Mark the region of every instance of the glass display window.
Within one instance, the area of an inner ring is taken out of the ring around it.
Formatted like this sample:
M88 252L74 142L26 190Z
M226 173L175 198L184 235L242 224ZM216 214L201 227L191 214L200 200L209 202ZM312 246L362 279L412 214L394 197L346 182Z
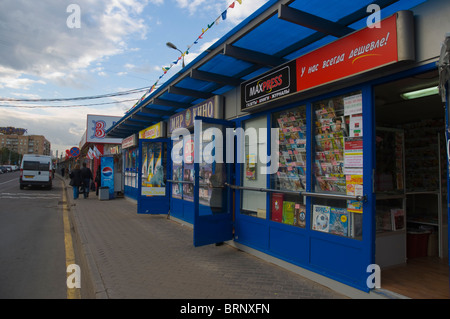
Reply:
M172 180L177 181L183 181L183 162L181 161L173 161L172 164ZM175 198L182 199L183 193L183 184L181 183L172 182L172 197ZM174 144L174 149L180 149L183 151L182 143L183 145L183 140L180 140Z
M338 96L313 103L314 131L314 142L313 148L314 152L313 165L313 188L316 193L358 196L363 196L363 146L362 113L362 92L354 92L349 94ZM354 200L327 197L323 198L313 198L311 206L311 229L346 237L362 238L362 202Z
M245 159L243 164L242 184L244 187L267 188L267 175L261 173L259 160L260 158L259 154L267 154L267 117L265 116L255 118L245 121L244 126L245 133L244 148L244 153ZM242 199L241 203L242 207L241 213L243 214L265 219L266 217L266 213L267 193L259 191L246 189L248 190L242 190ZM260 136L260 134L265 134L266 136Z
M124 185L130 187L137 188L138 186L138 178L137 174L138 168L138 160L137 162L138 154L138 147L134 147L127 149L123 150L124 156L124 170L125 168L124 177Z
M206 123L202 123L202 136L200 149L202 150L202 160L199 164L199 204L209 207L212 213L224 213L223 207L226 207L226 190L224 185L227 176L226 167L226 163L223 162L223 155L225 154L223 142L219 140L225 135L225 129L220 125Z
M306 208L299 193L306 190L306 164L307 160L306 141L307 134L306 111L306 106L300 106L272 114L272 128L279 128L279 166L278 171L270 176L271 188L276 190L287 191L278 193L274 192L270 194L270 207L271 215L270 220L299 227L305 227L306 215ZM294 194L298 191L298 195Z
M187 139L182 139L184 140L183 151L183 163L184 163L182 172L183 174L183 181L187 183L182 183L183 193L183 199L189 201L193 201L194 193L194 137L192 133Z

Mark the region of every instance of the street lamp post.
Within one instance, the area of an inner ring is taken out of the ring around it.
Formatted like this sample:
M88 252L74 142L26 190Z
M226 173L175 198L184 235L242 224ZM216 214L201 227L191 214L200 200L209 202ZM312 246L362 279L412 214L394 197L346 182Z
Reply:
M166 45L167 46L172 49L176 50L180 52L182 56L182 66L184 69L185 65L184 60L184 56L183 52L176 47L173 43L169 42L167 42Z

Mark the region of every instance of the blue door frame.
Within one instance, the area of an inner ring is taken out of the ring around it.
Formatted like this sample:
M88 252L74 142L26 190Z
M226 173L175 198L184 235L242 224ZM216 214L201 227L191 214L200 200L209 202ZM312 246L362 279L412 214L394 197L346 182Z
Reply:
M167 138L159 138L155 139L143 139L139 140L139 154L138 161L139 159L138 182L137 209L137 214L168 214L170 209L170 193L171 189L167 180L171 178L172 171L170 154L171 150L171 140ZM162 165L165 172L165 176L163 179L163 186L165 189L164 195L151 195L153 196L143 195L142 180L144 163L146 154L143 154L143 145L148 146L160 143L165 149L165 157L162 153Z
M203 132L201 124L210 124L214 127L222 126L224 128L234 128L235 124L234 122L196 116L194 123L194 219L194 229L193 242L196 247L210 244L219 243L233 239L233 222L231 189L225 184L230 184L232 180L232 163L226 163L226 137L225 130L222 128L223 163L218 163L214 160L210 165L216 169L216 173L212 167L211 176L221 172L220 183L213 184L209 205L200 203L200 192L201 186L204 186L200 180L200 164L203 160L203 154L199 156L202 146L200 142ZM212 208L211 205L214 198L220 197L221 201L221 206ZM216 155L217 149L217 144L214 144L214 156ZM222 168L218 171L218 165ZM214 134L215 139L219 138Z

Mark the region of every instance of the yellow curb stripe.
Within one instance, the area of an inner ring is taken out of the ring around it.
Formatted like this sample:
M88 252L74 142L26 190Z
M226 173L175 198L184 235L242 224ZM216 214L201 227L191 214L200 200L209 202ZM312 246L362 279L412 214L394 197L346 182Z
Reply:
M68 214L67 200L65 188L63 191L63 203L67 203L63 205L63 212L64 234L65 247L66 263L66 270L69 265L75 264L75 257L71 232ZM67 299L81 299L81 294L79 288L71 288L67 287Z

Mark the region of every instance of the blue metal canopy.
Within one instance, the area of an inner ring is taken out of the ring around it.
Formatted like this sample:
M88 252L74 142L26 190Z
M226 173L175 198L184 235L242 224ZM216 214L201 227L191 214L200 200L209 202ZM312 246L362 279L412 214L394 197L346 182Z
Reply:
M269 0L268 2L224 36L162 85L149 96L139 103L106 132L108 137L125 138L151 125L168 119L171 115L197 104L215 95L221 95L238 86L244 81L248 80L286 62L297 58L350 33L366 27L368 17L372 12L367 12L368 5L373 3L381 7L381 19L401 10L409 10L426 0L353 0L349 1L335 0L312 1L308 0Z

